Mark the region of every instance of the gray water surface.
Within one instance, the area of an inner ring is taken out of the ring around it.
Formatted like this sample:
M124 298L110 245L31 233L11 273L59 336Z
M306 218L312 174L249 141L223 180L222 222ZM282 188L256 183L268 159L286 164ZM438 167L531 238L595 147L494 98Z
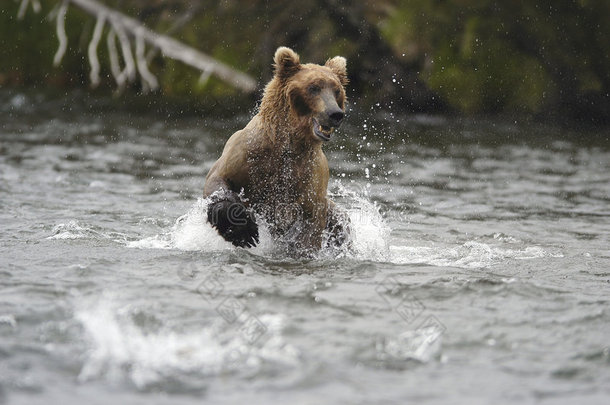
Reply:
M261 245L251 250L235 248L218 237L203 220L205 201L200 199L205 176L230 134L248 121L247 115L230 120L122 112L111 109L78 107L79 102L4 91L0 97L0 402L19 404L191 404L280 403L303 404L441 404L608 403L610 399L610 146L607 129L569 130L547 125L501 120L460 120L426 116L397 117L382 111L354 113L326 149L331 169L331 194L352 217L354 252L322 252L314 260L294 259L277 250L263 228Z

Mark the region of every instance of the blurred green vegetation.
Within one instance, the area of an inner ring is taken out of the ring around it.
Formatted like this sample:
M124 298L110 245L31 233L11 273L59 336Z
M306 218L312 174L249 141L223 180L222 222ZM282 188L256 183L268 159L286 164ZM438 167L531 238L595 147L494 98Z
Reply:
M405 57L419 62L425 82L452 105L467 112L514 110L537 111L552 107L570 106L607 99L610 88L610 3L606 0L503 2L487 0L424 1L416 0L399 0L396 5L396 11L382 24L384 36L396 50L406 49Z
M480 0L383 0L374 2L339 0L303 0L299 2L280 2L265 0L188 1L184 0L103 0L104 4L122 11L161 33L166 33L252 76L259 81L261 89L271 76L271 58L276 47L282 45L293 47L304 61L320 62L339 53L347 57L351 82L349 96L361 106L379 105L397 111L455 111L468 114L487 113L515 113L567 115L607 122L610 108L610 0L534 0L527 2ZM42 0L43 11L35 15L30 8L22 21L17 20L19 1L5 0L0 8L0 85L71 87L88 86L88 64L86 53L95 19L70 6L66 26L70 46L59 68L52 67L52 61L57 45L54 22L50 21L49 14L58 1ZM200 71L157 55L150 68L158 78L163 95L210 104L246 106L254 96L245 97L215 78L200 81ZM110 92L114 87L107 61L105 39L98 46L104 84L98 92Z

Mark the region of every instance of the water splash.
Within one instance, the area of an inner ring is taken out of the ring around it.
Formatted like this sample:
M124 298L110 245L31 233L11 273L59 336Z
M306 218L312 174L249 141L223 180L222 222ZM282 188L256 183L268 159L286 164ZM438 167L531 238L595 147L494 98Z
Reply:
M346 212L350 220L351 236L351 247L327 248L319 253L320 257L334 256L345 256L373 260L386 260L388 253L388 239L390 230L382 216L377 205L371 201L363 188L349 189L339 184L336 191L331 194L340 208ZM207 222L207 199L199 198L193 205L186 214L177 219L175 223L168 232L139 240L128 242L127 246L131 248L154 249L176 249L188 251L216 251L237 249L223 239ZM260 242L255 248L249 249L252 253L265 256L270 255L276 255L278 252L267 226L260 218L256 218L259 225Z
M559 251L535 246L527 246L524 242L509 235L496 233L489 244L474 240L457 245L440 244L436 246L402 246L389 244L391 230L380 210L380 206L371 200L367 186L358 184L346 186L339 181L335 181L328 195L349 218L350 236L350 243L339 247L326 247L318 253L317 258L342 257L349 257L361 260L385 261L397 264L426 264L445 267L476 268L484 268L512 259L517 260L534 259L546 257L563 257ZM126 243L128 247L150 249L176 249L188 251L217 251L237 249L223 239L207 222L207 199L199 198L184 216L179 217L170 230L166 233ZM281 253L272 238L264 221L258 218L260 238L260 244L248 250L254 254L264 256L276 256Z
M389 252L389 240L390 228L380 212L380 207L370 199L368 189L366 186L347 187L338 181L334 184L333 191L329 193L329 197L337 203L340 209L345 210L349 217L351 232L350 237L352 245L351 249L342 248L346 256L354 256L359 259L370 260L387 260Z
M298 365L300 353L297 349L286 343L282 335L285 323L284 316L280 314L263 314L258 317L267 327L265 336L253 343L248 341L237 331L221 319L214 319L208 322L199 330L183 331L178 332L164 327L148 330L133 319L134 307L117 305L116 297L106 296L92 304L81 304L79 309L75 312L75 317L82 325L88 338L90 348L78 377L81 382L97 378L103 378L113 381L123 381L126 377L140 390L155 384L175 379L177 375L192 375L207 376L227 373L256 372L265 365L272 364L279 367L293 366Z

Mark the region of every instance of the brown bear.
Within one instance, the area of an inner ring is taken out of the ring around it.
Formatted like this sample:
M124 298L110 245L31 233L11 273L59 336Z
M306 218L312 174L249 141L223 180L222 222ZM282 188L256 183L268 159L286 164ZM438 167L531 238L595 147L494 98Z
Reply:
M209 198L208 220L226 240L237 246L246 247L254 246L260 241L254 212L265 220L274 239L303 252L315 252L321 248L325 239L327 243L341 244L346 241L348 232L345 214L339 213L334 203L326 197L330 170L321 145L331 140L334 129L339 127L344 117L346 96L344 87L348 82L345 58L338 56L328 60L324 65L301 64L298 54L286 47L279 47L274 54L274 76L265 88L259 111L244 128L233 134L227 142L221 155L207 175L203 195Z

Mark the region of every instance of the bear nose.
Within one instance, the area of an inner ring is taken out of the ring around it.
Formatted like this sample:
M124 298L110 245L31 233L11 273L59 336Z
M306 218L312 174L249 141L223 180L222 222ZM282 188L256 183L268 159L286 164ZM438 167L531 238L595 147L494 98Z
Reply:
M344 117L344 113L341 111L337 111L332 113L329 115L329 118L333 126L338 126L342 121Z

